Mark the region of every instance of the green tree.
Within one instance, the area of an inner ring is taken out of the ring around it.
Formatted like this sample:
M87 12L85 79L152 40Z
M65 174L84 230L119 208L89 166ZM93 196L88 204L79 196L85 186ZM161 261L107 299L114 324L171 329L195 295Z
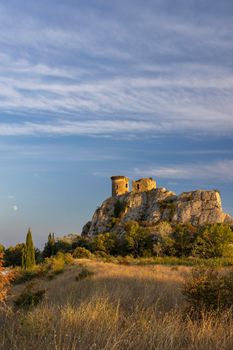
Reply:
M21 266L22 262L22 252L25 245L24 243L19 243L15 246L11 246L6 249L4 253L4 266L8 267L11 266L15 267L16 266Z
M138 222L134 221L128 221L125 225L125 233L124 237L128 251L128 252L133 254L135 257L142 256L151 256L152 254L152 250L153 246L152 241L152 236L148 229L139 226Z
M177 224L175 228L175 230L172 236L173 236L174 242L173 246L175 250L175 255L179 257L190 256L192 253L193 246L196 236L196 228L190 224Z
M102 233L104 234L99 234L93 239L93 243L92 243L94 252L95 251L101 251L106 253L107 254L112 254L114 253L114 249L116 245L116 235L112 233Z
M1 244L0 245L0 253L3 253L5 251L5 247Z
M31 231L29 227L26 238L26 244L23 250L22 255L22 267L26 269L30 268L34 266L36 262L35 261L35 250Z
M43 252L43 257L45 258L50 257L54 255L55 255L55 240L54 233L49 233L47 242L46 242Z
M154 236L153 253L157 256L161 256L168 255L170 256L175 255L174 240L172 236L173 232L173 228L172 227L169 223L165 221L161 221L156 227L155 231Z
M199 256L205 258L212 258L226 256L233 256L233 233L229 225L223 224L211 224L213 225L208 224L200 228L197 234L197 237L194 244L192 252L193 256Z

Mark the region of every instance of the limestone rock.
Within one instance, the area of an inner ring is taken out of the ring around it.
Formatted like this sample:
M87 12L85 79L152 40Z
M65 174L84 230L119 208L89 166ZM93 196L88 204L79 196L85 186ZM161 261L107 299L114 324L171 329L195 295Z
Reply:
M84 226L82 234L91 236L105 232L121 232L125 222L131 220L147 222L152 226L161 220L165 220L171 223L190 223L194 225L202 225L208 223L226 223L233 224L233 218L222 211L221 198L219 192L215 190L199 190L181 193L179 196L165 188L151 189L153 190L137 193L133 192L125 193L124 195L107 198L95 212L91 221ZM116 206L121 209L117 214L118 218L115 218L116 214L115 210Z

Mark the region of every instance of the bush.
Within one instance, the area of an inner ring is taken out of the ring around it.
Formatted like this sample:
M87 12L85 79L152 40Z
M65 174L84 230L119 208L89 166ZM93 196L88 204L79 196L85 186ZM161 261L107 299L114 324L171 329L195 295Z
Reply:
M25 270L21 268L17 268L15 274L14 284L19 284L27 282L41 275L42 275L42 269L38 268L34 268L26 270Z
M44 289L38 290L37 291L33 290L34 286L34 284L32 283L28 285L27 286L17 299L14 302L15 306L22 308L26 308L27 309L34 306L38 305L43 299L46 291Z
M91 258L93 256L91 252L85 248L79 247L77 247L74 252L73 255L74 258Z
M233 270L228 271L224 272L212 268L208 269L193 269L191 276L186 281L184 288L183 293L187 300L191 308L191 310L198 313L204 310L212 311L213 310L219 311L233 307Z
M82 269L76 277L76 279L75 277L76 281L78 281L88 277L92 276L94 273L85 267L82 268Z
M99 258L108 258L109 256L106 252L98 250L96 251L95 251L94 255Z
M7 270L2 266L3 264L3 253L0 253L0 303L4 301L5 301L8 292L11 284L11 282L14 276L13 277L13 273Z

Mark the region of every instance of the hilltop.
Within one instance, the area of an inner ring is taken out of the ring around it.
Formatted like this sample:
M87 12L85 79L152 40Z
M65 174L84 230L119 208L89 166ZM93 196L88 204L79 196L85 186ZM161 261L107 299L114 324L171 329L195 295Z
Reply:
M219 191L215 190L199 190L188 192L184 192L179 195L165 188L154 188L150 190L141 192L127 192L122 195L115 195L105 200L95 212L91 220L83 228L82 235L87 235L94 236L100 233L109 232L121 232L126 221L133 220L146 224L148 226L153 226L162 221L167 221L172 224L183 223L189 223L195 226L205 225L203 224L225 223L233 225L233 217L225 213L222 209L221 197Z

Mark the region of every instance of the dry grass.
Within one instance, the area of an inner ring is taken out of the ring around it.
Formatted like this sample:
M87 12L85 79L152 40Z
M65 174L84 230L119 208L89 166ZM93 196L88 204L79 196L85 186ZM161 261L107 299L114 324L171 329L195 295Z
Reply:
M198 320L194 320L185 313L185 303L181 291L183 279L189 272L189 267L145 266L126 266L87 260L80 261L96 274L78 281L75 278L82 268L79 263L71 267L62 274L50 281L43 279L37 281L38 288L47 288L46 301L30 311L14 311L10 308L2 312L0 318L0 349L57 349L61 350L76 349L84 350L89 349L135 349L156 349L160 350L192 349L215 350L233 348L233 321L230 312L217 316L205 314ZM15 286L11 299L16 297L22 290L23 286Z

